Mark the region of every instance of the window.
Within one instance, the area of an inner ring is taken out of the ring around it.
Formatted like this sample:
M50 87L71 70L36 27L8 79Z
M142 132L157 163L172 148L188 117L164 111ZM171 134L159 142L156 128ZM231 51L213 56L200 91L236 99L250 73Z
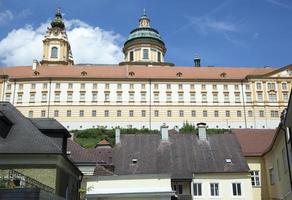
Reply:
M51 50L51 58L58 58L58 48L56 47L52 47Z
M190 84L190 89L192 90L196 89L195 88L194 84Z
M172 115L172 114L171 110L168 110L167 113L167 117L171 117Z
M132 50L130 53L130 61L134 61L134 52Z
M289 98L288 94L287 93L283 93L283 100L284 102L288 102Z
M117 84L117 89L120 89L118 90L122 89L122 85L121 84Z
M190 93L190 101L191 103L195 103L196 102L196 98L195 93Z
M154 116L157 117L159 117L159 111L157 110L154 111Z
M60 93L58 92L59 93L55 93L55 97L54 101L57 102L61 101L60 100Z
M134 84L130 84L129 87L131 90L134 89Z
M230 117L230 112L231 111L227 110L225 112L226 117Z
M275 83L268 83L268 90L275 90Z
M217 183L210 183L210 192L211 196L219 196L219 184Z
M178 84L178 89L181 90L183 89L183 85L182 84Z
M260 83L256 83L256 88L257 90L261 90L262 88L262 84Z
M32 84L31 85L31 90L35 90L36 86L36 84L34 83Z
M147 49L143 49L143 59L149 59L149 50Z
M67 100L68 102L72 102L73 98L73 97L72 93L67 93Z
M246 85L245 86L246 90L250 90L250 85L248 84Z
M129 112L129 117L134 117L134 112L135 111L131 110Z
M161 52L157 52L157 61L160 62L161 62Z
M60 89L60 83L56 83L55 87L57 88L55 89Z
M134 93L129 93L129 101L134 102Z
M117 100L118 102L122 102L122 93L117 93Z
M287 83L282 83L282 90L287 90Z
M144 101L145 103L146 99L146 94L145 93L141 93L141 101Z
M259 171L252 171L250 172L251 174L251 180L252 186L260 186L261 185L260 182L260 175Z
M219 111L215 110L214 113L214 117L219 117Z
M33 111L29 111L28 116L29 118L33 118Z
M9 82L6 87L7 90L11 90L11 84Z
M146 85L145 84L141 84L141 89L144 89L142 90L146 89Z
M202 184L200 183L194 183L193 186L194 196L202 196Z
M85 88L85 83L81 83L80 88L82 90L86 89Z
M84 110L80 110L79 112L79 116L82 117L84 117Z
M253 113L250 109L248 112L248 117L253 117Z
M246 93L246 100L247 102L251 102L252 101L251 94L250 93Z
M180 184L176 185L173 185L173 189L176 193L177 194L183 194L183 186Z
M43 89L46 90L47 88L47 83L43 83Z
M93 102L97 102L97 93L92 93L92 100Z
M197 111L193 110L191 112L192 117L196 117L196 112Z
M281 173L279 161L278 159L276 160L277 168L278 179L280 182L281 178Z
M212 85L213 90L217 90L217 85L213 84L215 85Z
M204 84L202 84L201 87L202 90L206 90L206 85Z
M109 110L105 110L104 113L104 117L109 117Z
M9 102L11 97L11 95L10 94L6 94L5 99L5 101Z
M58 110L54 110L54 117L59 117L59 111Z
M272 186L275 182L274 172L274 168L273 167L269 169L269 175L270 183Z
M35 101L35 93L31 93L30 96L30 100L29 101L30 103L34 103Z
M85 93L80 93L80 102L84 102L85 100Z
M23 95L22 94L18 94L17 99L17 103L21 103L22 101L22 100Z
M240 93L236 93L235 96L235 102L240 102L241 98L240 100Z
M92 110L92 117L96 117L97 113L96 110Z
M172 100L171 93L167 93L167 102L171 102Z
M228 93L224 93L224 102L229 102L229 94Z
M158 89L158 84L154 84L154 89Z
M159 93L154 93L154 100L155 102L159 102Z
M233 196L241 196L242 195L241 188L241 183L232 183Z
M182 110L179 111L179 116L182 117L184 117L184 111Z
M178 95L179 99L179 102L183 102L184 100L184 95L183 97L184 94L183 93L179 93Z
M109 102L109 93L105 93L105 101L108 102Z
M67 110L67 117L71 117L71 110Z
M23 90L23 84L19 84L18 86L18 90Z
M241 111L237 111L237 117L241 117L242 116Z
M235 90L239 90L239 85L234 85Z
M277 102L277 98L275 93L269 93L269 101L272 102Z
M213 95L213 102L218 102L218 95L219 94L215 93Z
M93 90L97 90L97 83L93 83Z
M228 90L228 85L223 85L224 90Z
M68 83L68 89L71 89L69 90L73 89L73 83Z
M274 110L272 110L271 113L271 117L274 118L278 118L279 116L279 112Z
M122 115L122 114L121 110L117 110L117 117L121 117Z
M203 117L208 117L208 114L206 110L204 110L203 113Z
M141 116L144 117L146 117L146 110L142 110L141 112Z
M106 85L105 83L105 89L108 90L110 86L109 86L108 82Z
M261 102L263 101L263 94L261 93L257 93L257 99L260 103Z
M45 110L41 110L41 116L42 118L46 117L46 111Z
M206 93L202 93L202 102L207 102L207 94Z
M264 117L264 111L262 110L259 111L259 116L262 117Z
M171 88L171 84L167 84L167 89L170 90Z

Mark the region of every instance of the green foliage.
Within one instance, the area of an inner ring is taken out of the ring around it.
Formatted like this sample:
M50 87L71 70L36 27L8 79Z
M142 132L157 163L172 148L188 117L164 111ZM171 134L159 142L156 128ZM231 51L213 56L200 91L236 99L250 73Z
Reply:
M197 130L195 126L191 124L186 121L187 122L184 122L182 127L179 131L181 132L179 133L197 133Z

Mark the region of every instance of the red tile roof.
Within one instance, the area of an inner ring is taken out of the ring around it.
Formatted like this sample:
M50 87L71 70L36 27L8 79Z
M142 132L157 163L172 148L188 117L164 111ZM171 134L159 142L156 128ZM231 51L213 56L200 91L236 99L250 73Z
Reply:
M11 79L30 78L87 78L110 79L178 79L176 80L185 79L225 79L227 80L232 79L236 80L239 79L243 79L248 75L263 75L280 68L253 68L247 67L243 68L237 67L178 67L156 66L149 67L145 66L120 66L116 65L108 66L91 66L81 65L67 66L61 65L59 66L40 66L36 68L37 73L33 71L31 66L10 67L0 68L0 75L8 75ZM226 73L226 77L222 77L222 73Z
M106 140L104 139L99 142L98 141L98 145L110 145L110 143Z
M241 146L244 156L262 156L269 148L272 143L276 133L276 129L232 129L232 133L235 134L236 137L238 141Z

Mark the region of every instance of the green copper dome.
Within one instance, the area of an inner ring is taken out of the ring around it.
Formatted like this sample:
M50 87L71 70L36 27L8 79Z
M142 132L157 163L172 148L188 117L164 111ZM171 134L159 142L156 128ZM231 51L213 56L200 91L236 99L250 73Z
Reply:
M60 9L58 9L56 15L55 13L55 17L54 19L51 23L52 28L57 27L61 28L62 29L66 28L65 27L64 22L62 20L62 15Z

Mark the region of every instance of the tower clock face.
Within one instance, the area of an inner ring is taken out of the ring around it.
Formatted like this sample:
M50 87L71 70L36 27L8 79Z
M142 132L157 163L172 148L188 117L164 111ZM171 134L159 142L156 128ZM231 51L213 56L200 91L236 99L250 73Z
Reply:
M56 37L58 35L58 31L54 31L53 35L54 34Z

